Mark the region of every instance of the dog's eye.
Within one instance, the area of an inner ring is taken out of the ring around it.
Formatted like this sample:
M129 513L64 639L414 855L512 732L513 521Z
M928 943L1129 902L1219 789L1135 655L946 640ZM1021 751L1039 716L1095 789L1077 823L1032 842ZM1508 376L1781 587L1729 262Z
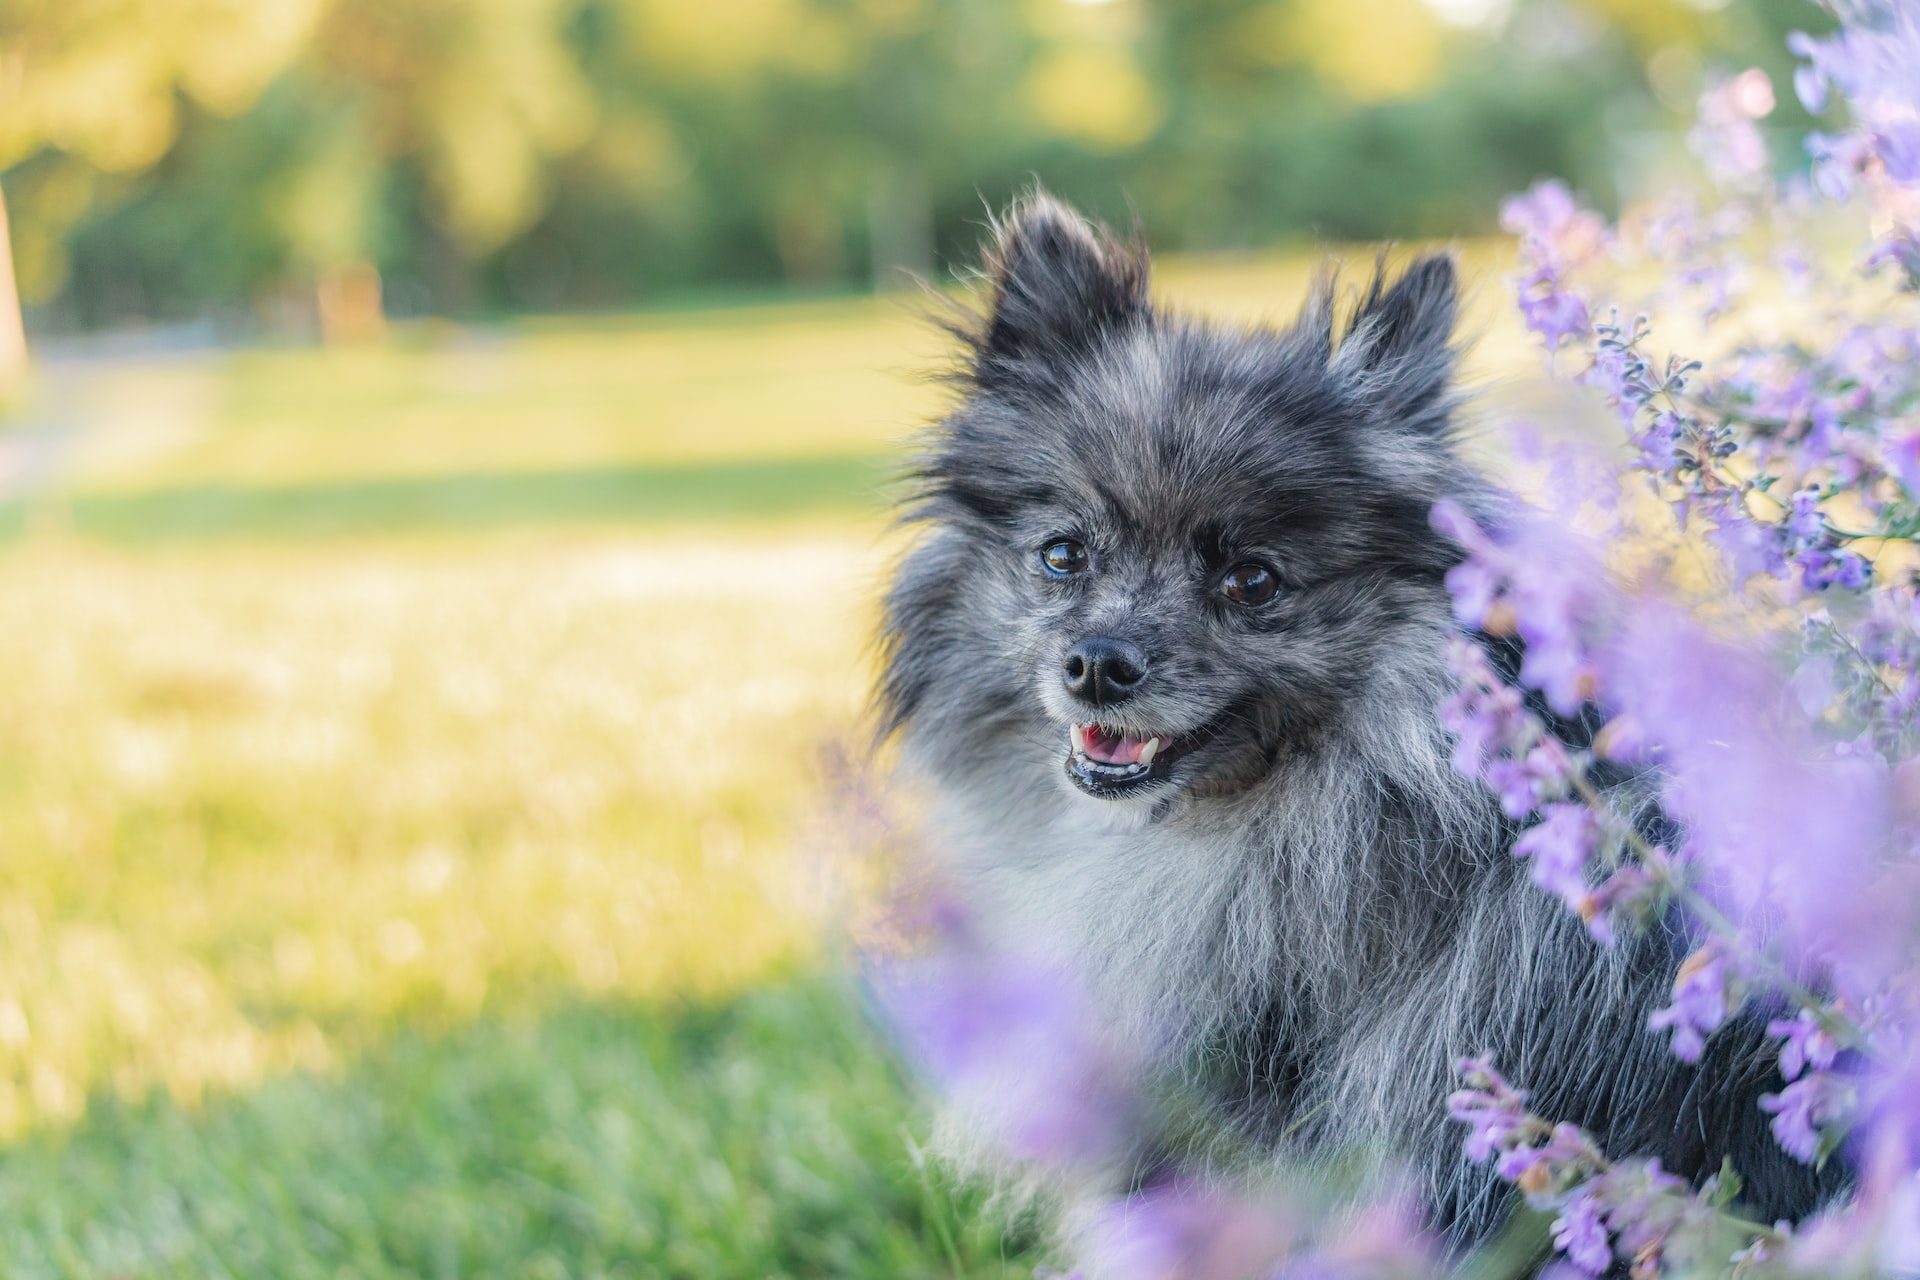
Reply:
M1064 539L1046 546L1041 553L1042 561L1048 571L1057 575L1069 575L1083 572L1089 567L1090 558L1085 547L1077 541Z
M1264 565L1249 562L1235 566L1226 573L1220 581L1219 588L1227 598L1240 605L1257 606L1272 599L1278 588L1278 582L1273 572Z

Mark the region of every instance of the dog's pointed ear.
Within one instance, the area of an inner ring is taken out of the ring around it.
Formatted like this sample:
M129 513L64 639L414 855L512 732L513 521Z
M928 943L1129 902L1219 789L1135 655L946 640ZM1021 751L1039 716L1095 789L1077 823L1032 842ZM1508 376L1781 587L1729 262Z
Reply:
M1147 254L1139 243L1124 243L1051 197L1037 193L1016 204L998 224L984 264L991 289L991 308L974 341L982 367L1071 357L1089 351L1114 332L1149 319Z
M1355 396L1382 417L1414 430L1444 430L1453 406L1450 390L1459 355L1453 339L1458 313L1457 269L1450 254L1433 254L1417 259L1389 288L1383 262L1356 309L1333 358L1332 368Z

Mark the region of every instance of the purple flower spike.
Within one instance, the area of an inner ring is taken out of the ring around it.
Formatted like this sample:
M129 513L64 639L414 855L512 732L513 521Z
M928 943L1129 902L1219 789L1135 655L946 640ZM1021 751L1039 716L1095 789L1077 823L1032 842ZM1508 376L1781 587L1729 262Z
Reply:
M1597 843L1599 828L1592 812L1584 804L1554 803L1542 809L1542 821L1522 835L1513 846L1513 855L1532 859L1531 876L1536 883L1573 904L1586 894L1584 868Z
M1907 434L1888 445L1888 469L1900 482L1910 499L1920 502L1920 431L1914 431Z
M1553 1244L1564 1253L1570 1263L1588 1276L1600 1276L1611 1266L1613 1257L1609 1236L1598 1202L1590 1192L1583 1189L1568 1199L1552 1225Z
M1550 351L1565 345L1571 339L1585 336L1591 329L1589 310L1584 300L1572 292L1563 290L1557 276L1537 271L1524 282L1518 304L1528 327L1541 335Z
M1762 1095L1759 1106L1774 1116L1770 1126L1781 1147L1803 1163L1813 1163L1820 1155L1823 1143L1822 1128L1845 1119L1852 1107L1854 1092L1843 1080L1826 1072L1812 1072L1791 1083L1778 1094Z
M1563 793L1574 770L1574 763L1560 743L1551 737L1541 737L1522 759L1503 758L1491 761L1484 771L1485 782L1500 796L1503 810L1515 819L1527 817L1544 800Z
M1451 1118L1470 1127L1463 1150L1470 1161L1478 1163L1507 1148L1529 1126L1530 1118L1525 1105L1527 1094L1513 1088L1492 1065L1489 1057L1464 1059L1456 1064L1456 1071L1468 1087L1449 1095L1448 1106Z
M1653 1030L1672 1029L1672 1052L1686 1062L1698 1062L1703 1051L1706 1037L1718 1029L1728 1015L1725 960L1717 951L1710 947L1696 952L1683 962L1676 978L1672 1005L1651 1015L1648 1026Z
M1802 1008L1794 1019L1770 1021L1767 1028L1768 1035L1784 1038L1780 1054L1780 1063L1783 1076L1789 1081L1796 1080L1809 1065L1818 1071L1832 1067L1838 1052L1838 1045L1832 1036L1823 1029L1810 1011Z

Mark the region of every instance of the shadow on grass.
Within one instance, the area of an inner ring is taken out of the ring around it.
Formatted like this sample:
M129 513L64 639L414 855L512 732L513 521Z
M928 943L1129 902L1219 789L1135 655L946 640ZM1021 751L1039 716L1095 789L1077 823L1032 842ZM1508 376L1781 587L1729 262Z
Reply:
M467 529L502 525L629 520L739 520L824 512L877 510L899 461L886 455L839 456L542 472L476 473L268 487L193 485L123 494L84 494L36 501L61 504L61 519L84 536L119 542L210 540L228 538L305 538L374 533ZM0 507L0 537L17 537L29 521L28 505L16 502Z
M136 1106L101 1099L78 1128L0 1149L0 1249L10 1276L456 1277L805 1277L1028 1276L1034 1259L1027 1233L1004 1236L973 1194L954 1191L914 1165L909 1139L925 1125L898 1070L842 988L818 980L755 992L715 1007L574 1004L534 1019L474 1023L442 1038L403 1033L337 1077L289 1076L190 1110L159 1096Z

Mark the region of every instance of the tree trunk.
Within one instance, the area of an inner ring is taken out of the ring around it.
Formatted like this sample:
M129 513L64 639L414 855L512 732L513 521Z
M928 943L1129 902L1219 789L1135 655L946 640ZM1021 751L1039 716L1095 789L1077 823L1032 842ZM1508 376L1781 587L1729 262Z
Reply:
M0 190L0 391L20 382L27 370L27 350L21 309L13 262L10 231L4 194Z

